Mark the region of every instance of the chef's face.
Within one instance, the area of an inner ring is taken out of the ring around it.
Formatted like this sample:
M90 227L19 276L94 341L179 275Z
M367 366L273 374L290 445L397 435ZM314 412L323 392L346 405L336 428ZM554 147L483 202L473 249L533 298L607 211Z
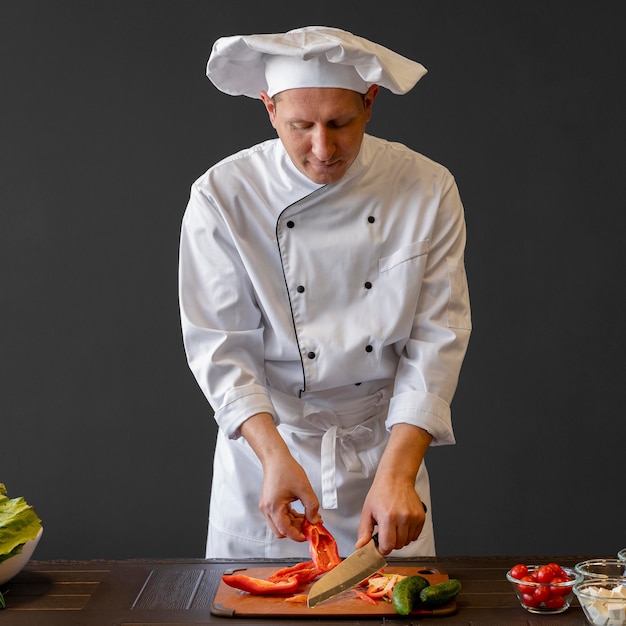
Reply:
M378 92L378 85L372 85L365 95L350 90L337 88L300 88L286 90L270 98L266 92L261 92L261 96L269 115L270 120L294 165L306 176L315 183L326 184L340 180L358 155L367 123L371 116L372 104Z

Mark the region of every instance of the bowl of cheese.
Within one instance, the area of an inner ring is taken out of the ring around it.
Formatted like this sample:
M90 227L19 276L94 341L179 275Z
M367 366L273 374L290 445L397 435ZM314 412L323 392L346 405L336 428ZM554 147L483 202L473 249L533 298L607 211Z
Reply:
M587 621L594 626L626 626L626 578L615 578L603 577L601 578L586 578L574 585L574 592L584 612Z

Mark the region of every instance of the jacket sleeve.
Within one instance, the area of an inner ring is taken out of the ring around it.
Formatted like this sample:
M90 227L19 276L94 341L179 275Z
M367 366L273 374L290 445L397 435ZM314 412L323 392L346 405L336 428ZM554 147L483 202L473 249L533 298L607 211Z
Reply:
M399 422L410 423L425 429L433 436L432 445L451 444L455 442L451 419L450 405L458 383L458 378L469 340L471 325L469 294L464 263L466 229L462 204L454 178L450 174L442 191L440 203L432 233L428 258L411 333L400 357L387 423L388 428Z
M179 257L179 299L183 340L188 363L199 385L213 408L218 425L232 438L238 437L240 424L255 413L268 412L277 419L265 385L263 335L261 316L252 287L235 244L213 198L195 183L182 222Z

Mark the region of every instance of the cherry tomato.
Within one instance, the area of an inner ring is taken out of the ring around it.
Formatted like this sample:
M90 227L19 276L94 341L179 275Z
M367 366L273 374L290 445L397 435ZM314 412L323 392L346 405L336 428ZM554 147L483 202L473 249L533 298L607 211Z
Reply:
M541 603L541 602L537 600L534 594L535 593L527 594L525 592L522 596L522 600L525 605L533 608L538 607Z
M551 582L550 590L553 595L563 596L569 594L572 590L572 585L557 585L554 583L564 583L569 581L568 577L556 576Z
M535 588L535 584L534 586L535 581L532 576L526 575L521 578L519 584L517 585L520 593L524 594L528 594L533 595ZM523 582L532 583L526 585L522 584Z
M564 570L560 564L554 562L547 565L552 568L555 577L562 577L566 579L567 579L567 574Z
M522 578L528 574L528 567L524 564L519 563L513 566L510 570L510 575L514 578L518 580L522 579Z
M537 569L536 574L537 581L541 583L547 583L551 582L554 577L554 572L551 566L547 565L542 565Z
M534 591L534 596L536 600L540 603L545 602L551 598L552 596L549 586L537 586Z
M561 595L552 595L549 599L544 602L545 606L549 609L559 609L565 605L565 598Z

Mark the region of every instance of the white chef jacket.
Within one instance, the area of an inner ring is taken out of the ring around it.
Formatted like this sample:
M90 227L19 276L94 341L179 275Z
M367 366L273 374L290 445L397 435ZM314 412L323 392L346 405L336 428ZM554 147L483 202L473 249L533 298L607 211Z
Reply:
M274 537L258 507L262 478L261 463L238 431L243 421L257 413L270 412L296 460L301 462L320 500L324 523L335 536L342 556L353 551L362 505L393 424L403 422L419 426L433 435L432 445L454 444L450 407L471 331L469 299L464 265L465 227L463 209L454 178L444 167L398 143L365 135L358 157L341 180L324 186L311 181L294 166L279 139L269 140L226 158L211 168L193 184L181 231L179 289L183 338L189 365L212 407L219 427L214 460L206 557L307 557L307 545ZM417 491L430 510L420 539L399 552L405 555L434 555L428 475L423 463L416 481Z

